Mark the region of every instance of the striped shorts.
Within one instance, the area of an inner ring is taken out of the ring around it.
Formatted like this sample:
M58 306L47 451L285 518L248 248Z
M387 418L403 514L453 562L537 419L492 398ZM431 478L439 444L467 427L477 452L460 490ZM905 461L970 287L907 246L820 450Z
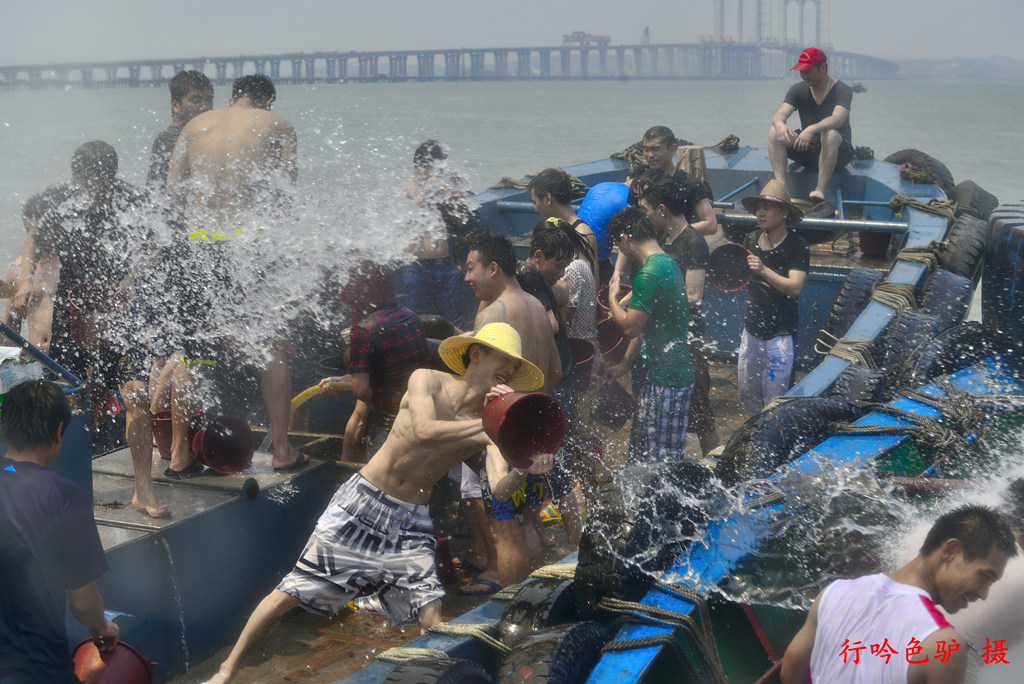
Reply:
M648 383L644 385L640 392L629 441L628 463L680 461L684 459L685 443L693 385L683 388L654 386Z
M427 505L410 504L386 495L357 473L341 486L319 519L294 569L278 584L278 589L300 600L307 609L318 614L335 615L352 598L377 594L392 627L415 622L422 607L443 597L444 592L435 569L435 539Z

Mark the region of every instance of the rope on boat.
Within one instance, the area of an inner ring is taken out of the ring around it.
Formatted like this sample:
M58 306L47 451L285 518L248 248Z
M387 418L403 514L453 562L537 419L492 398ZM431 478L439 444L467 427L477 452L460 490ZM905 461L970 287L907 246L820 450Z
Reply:
M907 180L913 183L923 183L941 185L941 180L937 174L932 171L924 169L909 163L899 164L899 174L902 179Z
M871 299L894 309L899 313L907 309L917 310L917 304L914 294L914 286L909 284L883 282L875 283L872 287Z
M939 265L939 261L937 256L934 252L934 242L926 246L910 247L905 247L899 251L896 257L899 260L924 263L928 266L929 270L935 270Z
M766 411L781 405L805 397L794 395L781 395L774 398L765 406L763 410Z
M854 148L854 159L862 160L875 159L875 154L872 148L865 146L858 146Z
M734 134L729 134L716 144L709 147L712 149L718 149L722 152L726 153L730 152L734 152L739 149L740 138Z
M542 579L574 579L577 563L568 563L566 564L552 564L540 567L531 573L528 577ZM517 583L506 587L491 595L491 600L511 600L515 595L526 583Z
M496 638L496 627L487 623L463 623L441 622L429 628L428 632L451 636L469 636L477 638L493 648L502 655L506 656L511 652L511 648Z
M524 190L528 189L529 180L538 174L531 174L522 179L514 179L507 176L502 178L494 185L489 189L507 189ZM571 174L567 174L570 178L573 196L581 196L585 194L589 188L584 182L577 177Z
M403 663L416 658L444 659L450 657L443 649L410 647L395 647L387 649L376 655L376 659L394 663Z
M827 352L818 353L828 353L852 364L871 369L876 369L877 365L874 358L873 347L873 339L839 338ZM826 344L819 338L818 342ZM816 345L815 351L819 351Z
M698 593L681 586L658 582L658 588L669 593L673 593L694 603L701 618L700 625L688 614L655 606L617 599L606 596L598 602L597 607L609 612L622 614L649 623L668 623L679 627L686 632L695 648L699 651L706 663L711 667L714 681L724 683L728 682L724 672L713 636L704 597ZM678 640L670 635L609 642L605 647L605 651L629 650L654 646L668 646L681 664L689 664L690 660Z
M868 403L865 407L907 421L911 425L893 426L869 425L857 425L850 423L833 423L831 429L834 435L887 435L910 436L920 447L942 450L963 441L966 435L978 433L984 425L984 414L973 402L973 395L955 390L946 378L938 380L945 393L945 398L925 395L917 391L908 392L908 398L940 410L956 429L948 427L935 418L914 414L890 405Z
M918 210L943 216L951 223L955 220L955 215L956 203L950 200L931 199L927 202L923 202L919 200L906 196L900 195L895 195L890 199L889 208L896 216L902 218L903 214L903 209L908 206Z

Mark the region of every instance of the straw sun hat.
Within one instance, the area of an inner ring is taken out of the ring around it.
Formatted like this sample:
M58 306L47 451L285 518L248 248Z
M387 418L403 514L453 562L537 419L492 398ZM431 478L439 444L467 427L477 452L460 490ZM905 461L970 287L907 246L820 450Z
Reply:
M508 382L509 387L518 391L531 391L543 386L543 374L537 366L522 357L521 340L517 332L507 323L496 322L485 325L474 335L460 335L447 338L439 345L439 355L449 368L461 376L467 369L462 357L472 344L479 344L500 351L522 362L515 377Z
M791 225L798 223L803 218L803 211L792 202L790 194L783 182L773 179L767 183L759 196L742 198L742 202L745 208L751 213L755 213L758 206L765 201L782 205L786 207L789 213L788 222Z

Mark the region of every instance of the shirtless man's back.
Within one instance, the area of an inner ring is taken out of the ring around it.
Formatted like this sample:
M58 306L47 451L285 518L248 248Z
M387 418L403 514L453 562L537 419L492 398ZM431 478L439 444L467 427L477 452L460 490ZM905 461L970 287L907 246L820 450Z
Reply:
M184 128L172 156L168 181L169 188L192 206L196 220L231 221L239 215L254 210L265 212L269 204L279 199L285 189L295 185L297 178L296 150L297 140L293 126L288 120L268 110L276 97L273 83L266 76L246 76L235 82L229 108L208 111L192 119Z

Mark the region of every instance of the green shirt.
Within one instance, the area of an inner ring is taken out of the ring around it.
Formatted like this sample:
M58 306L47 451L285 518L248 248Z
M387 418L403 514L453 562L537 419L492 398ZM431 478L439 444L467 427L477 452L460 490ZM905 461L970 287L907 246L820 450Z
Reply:
M688 320L689 312L684 279L680 269L671 256L663 253L650 255L634 279L633 292L629 307L651 314L643 330L643 335L648 362L648 382L654 386L683 388L693 384L695 375L688 342Z

